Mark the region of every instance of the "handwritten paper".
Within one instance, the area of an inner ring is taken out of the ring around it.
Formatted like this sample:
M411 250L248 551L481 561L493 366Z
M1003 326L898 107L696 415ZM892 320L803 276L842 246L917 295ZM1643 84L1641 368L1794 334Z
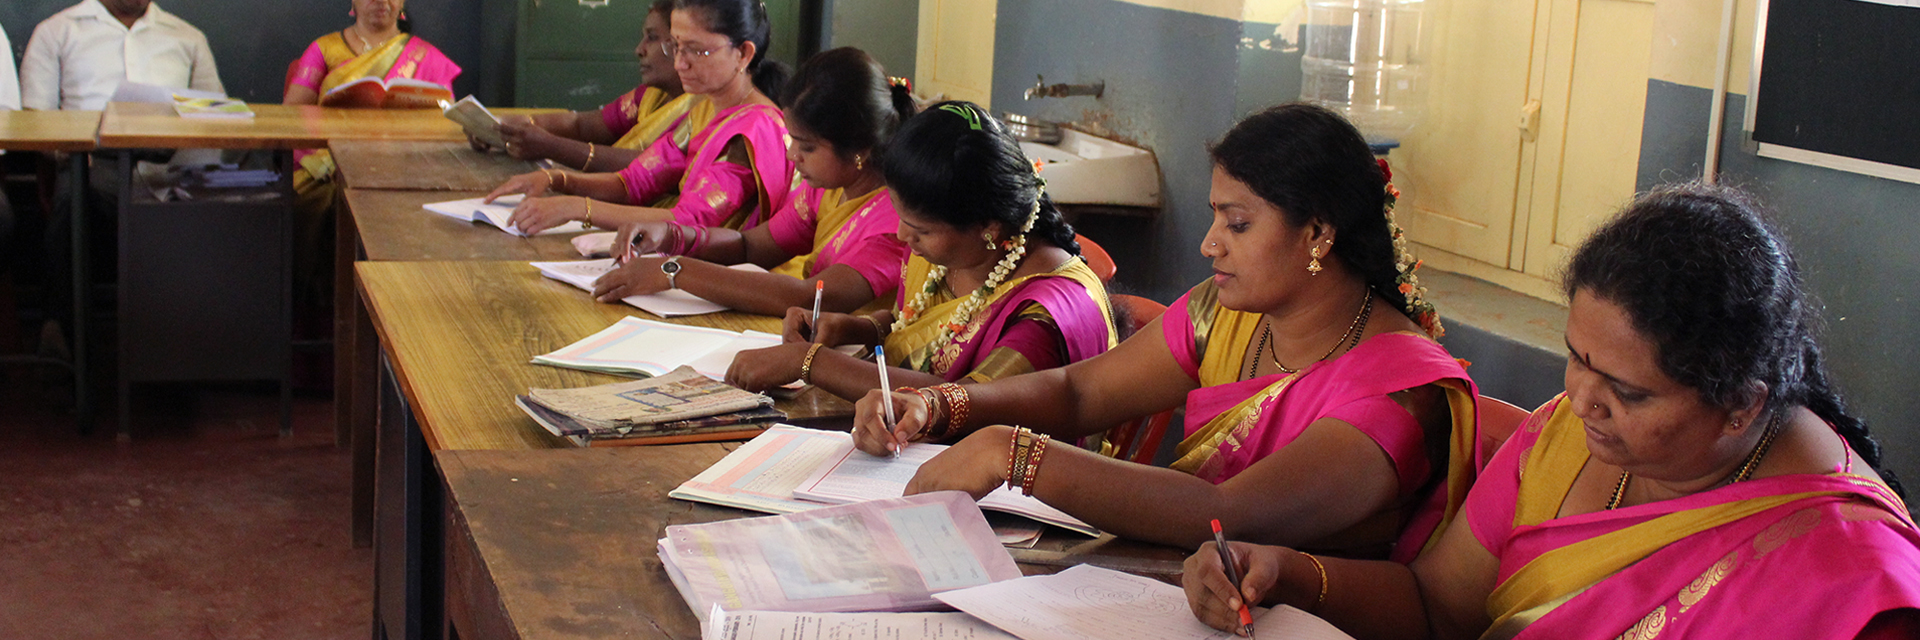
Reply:
M1181 588L1156 580L1082 564L1055 575L1029 577L938 594L934 597L1026 640L1060 640L1158 638L1164 640L1227 640L1235 635L1206 626L1194 617ZM1352 640L1326 622L1297 609L1283 607L1256 612L1255 635L1263 640Z
M965 613L809 613L758 611L718 611L709 615L709 622L702 636L703 640L1016 640L1010 635Z

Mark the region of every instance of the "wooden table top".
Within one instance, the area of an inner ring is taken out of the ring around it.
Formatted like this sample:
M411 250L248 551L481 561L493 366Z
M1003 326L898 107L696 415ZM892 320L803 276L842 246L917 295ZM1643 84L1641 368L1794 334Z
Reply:
M109 103L100 124L100 148L247 148L280 149L322 148L332 139L363 139L429 141L465 141L465 137L459 125L446 118L436 109L348 109L270 104L249 104L256 116L250 119L182 118L166 103ZM503 109L495 113L531 113L549 110Z
M431 449L516 449L573 447L571 443L547 432L513 404L513 397L532 388L582 387L621 381L621 377L529 363L532 357L558 349L601 330L627 316L663 320L627 305L596 303L583 290L543 277L525 262L475 261L467 262L356 262L361 291L381 340ZM792 399L776 403L794 422L851 417L853 405L815 387ZM735 330L780 331L778 318L727 312L677 318L671 322Z
M0 110L0 149L31 151L88 151L96 148L96 137L102 117L101 111L30 111Z
M447 530L448 614L464 638L513 638L523 640L561 640L591 638L700 638L698 622L665 573L653 544L668 526L766 514L670 499L667 492L719 460L739 443L701 444L538 451L439 451L434 454L447 490L447 503L457 522ZM1178 549L1104 537L1095 539L1050 529L1038 545L1069 558L1099 563L1102 558L1143 558L1177 567L1187 553ZM1021 564L1026 575L1056 572L1060 567Z
M450 191L489 191L515 175L538 170L532 163L515 159L502 153L486 153L473 150L466 142L367 140L330 140L328 146L346 186L351 188Z
M582 259L570 243L573 233L530 237L515 236L483 223L466 222L423 210L423 204L485 196L485 191L413 191L374 189L346 189L345 198L367 260L388 261L512 260L517 261L558 261Z

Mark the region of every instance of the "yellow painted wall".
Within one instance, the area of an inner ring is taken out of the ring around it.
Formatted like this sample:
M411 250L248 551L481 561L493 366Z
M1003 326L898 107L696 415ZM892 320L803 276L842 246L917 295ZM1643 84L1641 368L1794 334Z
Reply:
M1713 88L1723 4L1721 0L1661 0L1656 3L1651 75L1652 79L1690 86ZM1752 59L1756 6L1754 0L1736 0L1732 55L1730 59L1727 88L1734 93L1746 93Z
M916 55L916 91L925 96L943 95L947 99L967 100L989 108L992 89L995 26L997 14L997 0L922 0L920 4L918 45Z

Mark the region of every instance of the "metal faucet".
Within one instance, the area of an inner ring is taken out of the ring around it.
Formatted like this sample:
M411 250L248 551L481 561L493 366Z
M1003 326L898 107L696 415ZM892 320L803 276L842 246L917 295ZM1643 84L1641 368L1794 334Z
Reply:
M1044 81L1044 77L1036 75L1036 85L1025 90L1023 95L1026 100L1032 100L1038 98L1057 98L1082 95L1100 98L1104 92L1104 81L1089 85L1059 84L1047 85Z

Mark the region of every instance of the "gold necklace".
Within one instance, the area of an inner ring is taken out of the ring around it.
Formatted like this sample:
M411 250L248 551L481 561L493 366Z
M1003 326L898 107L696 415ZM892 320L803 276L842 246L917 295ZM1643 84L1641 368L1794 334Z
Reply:
M1351 348L1357 344L1367 322L1370 318L1373 300L1370 289L1365 294L1362 305L1356 316L1338 342L1314 362L1324 361L1343 347ZM1288 368L1278 360L1277 351L1268 352L1267 348L1272 340L1271 320L1264 324L1262 336L1256 347L1256 351L1248 367L1247 378L1252 379L1264 352L1270 356L1275 366L1282 372L1288 374L1298 373L1298 369Z
M1777 436L1780 429L1781 421L1785 409L1777 410L1770 419L1762 438L1737 471L1720 485L1721 486L1742 482L1748 480L1760 461L1764 458ZM1631 474L1623 470L1605 510L1612 510L1618 507L1623 498L1624 491L1630 480Z

